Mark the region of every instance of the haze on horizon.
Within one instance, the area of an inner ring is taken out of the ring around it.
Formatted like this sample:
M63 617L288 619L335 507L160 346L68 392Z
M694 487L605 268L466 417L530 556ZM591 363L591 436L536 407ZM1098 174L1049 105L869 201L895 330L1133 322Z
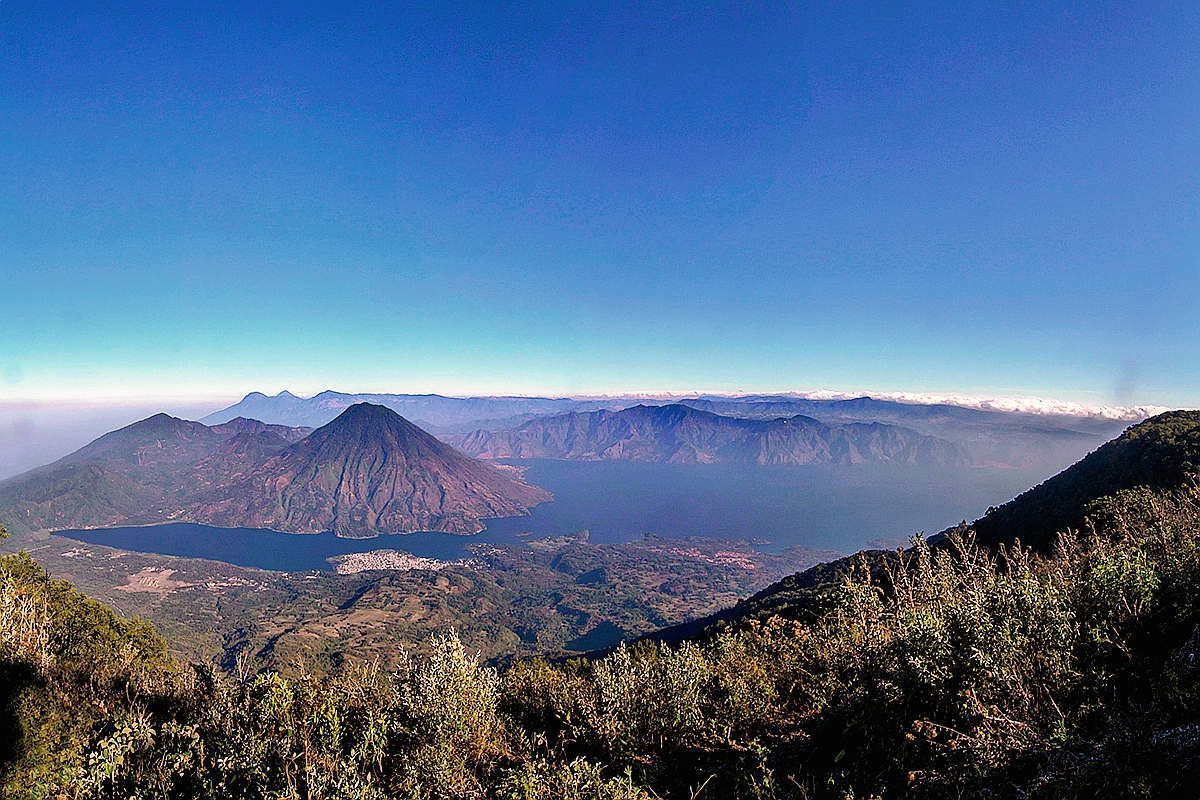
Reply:
M183 7L138 3L116 9L81 2L51 7L11 0L0 5L0 404L108 399L176 407L225 404L253 390L569 395L639 391L859 391L1050 397L1102 405L1200 406L1200 146L1200 7L1193 3L896 4L625 4L389 7L310 3Z
M0 480L49 463L72 452L105 433L161 413L191 420L202 420L217 411L237 408L242 397L176 397L136 395L121 397L99 397L28 401L0 401ZM784 393L772 396L830 400L848 399L865 396L915 405L946 404L991 411L1136 422L1167 409L1148 405L1104 406L1052 398L968 396L906 392L841 392L819 390ZM710 396L745 397L748 393L680 392L675 393L653 392L630 394L575 395L579 399L611 399L643 398L648 402L669 402L690 397ZM321 400L324 393L293 393L282 389L278 394ZM256 412L237 411L240 416L260 417ZM639 404L640 400L634 399L625 405Z

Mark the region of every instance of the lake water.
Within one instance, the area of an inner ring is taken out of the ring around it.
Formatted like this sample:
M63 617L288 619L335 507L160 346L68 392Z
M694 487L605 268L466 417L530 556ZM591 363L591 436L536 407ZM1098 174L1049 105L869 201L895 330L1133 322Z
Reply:
M466 546L477 542L510 543L525 535L549 536L589 529L592 542L621 542L650 533L669 538L696 536L763 541L762 549L777 551L796 544L851 553L877 540L896 540L921 530L931 534L963 520L979 518L989 506L1001 504L1048 476L1017 470L971 469L920 469L886 466L760 468L740 465L675 465L650 463L537 461L519 463L529 467L526 479L555 493L555 501L536 507L529 516L486 521L487 530L474 537L427 533L382 536L367 540L340 539L331 534L303 535L248 529L219 529L184 523L150 527L61 532L71 539L136 551L219 560L250 567L290 571L329 569L328 557L389 547L432 558L451 559L467 555Z

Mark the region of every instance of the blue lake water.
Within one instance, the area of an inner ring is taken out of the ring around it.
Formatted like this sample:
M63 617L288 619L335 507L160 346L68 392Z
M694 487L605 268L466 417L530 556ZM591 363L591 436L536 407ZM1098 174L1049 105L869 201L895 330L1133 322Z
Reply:
M436 533L388 535L366 540L341 539L329 534L288 534L252 529L219 529L185 523L148 527L61 532L72 539L134 551L220 560L248 567L290 571L328 569L331 556L389 548L433 558L451 559L467 555L466 546L478 542L511 543L527 535L549 536L589 529L592 542L622 542L650 533L669 538L693 536L760 541L764 550L778 551L794 544L850 552L880 540L893 540L921 530L931 534L965 519L972 520L1048 476L1019 470L967 469L920 469L886 466L764 468L739 465L695 465L540 461L519 463L529 467L526 479L555 493L555 501L534 508L529 516L486 521L487 530L473 538Z

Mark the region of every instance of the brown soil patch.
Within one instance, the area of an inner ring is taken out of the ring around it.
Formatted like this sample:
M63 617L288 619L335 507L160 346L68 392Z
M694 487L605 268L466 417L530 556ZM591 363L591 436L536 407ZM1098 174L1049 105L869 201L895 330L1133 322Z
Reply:
M135 574L129 576L129 582L125 585L114 587L118 590L128 592L148 592L166 594L176 589L193 585L189 583L171 580L171 577L177 570L148 567Z

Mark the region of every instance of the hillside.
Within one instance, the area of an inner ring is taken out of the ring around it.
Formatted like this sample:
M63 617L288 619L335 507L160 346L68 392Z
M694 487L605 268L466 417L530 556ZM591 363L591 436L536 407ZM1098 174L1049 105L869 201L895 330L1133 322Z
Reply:
M1142 487L1159 493L1191 485L1200 467L1200 411L1174 411L1158 415L1135 426L1069 468L959 530L973 530L978 544L993 549L1001 544L1011 545L1016 541L1047 555L1052 551L1059 532L1084 529L1091 504L1105 497ZM798 619L811 616L813 607L864 560L877 572L896 560L896 553L875 550L839 559L786 577L726 610L654 634L652 638L671 642L776 616Z
M965 466L966 457L954 444L904 428L873 423L830 426L806 416L760 420L722 416L683 405L649 406L641 405L619 411L576 412L533 420L512 431L478 431L454 440L463 451L484 459L527 458L652 461L672 463L831 464L890 463L948 466Z
M263 797L490 798L497 800L716 800L843 800L848 797L981 798L1060 800L1195 797L1200 790L1200 741L1196 735L1200 647L1200 491L1192 487L1157 499L1153 513L1136 497L1121 498L1094 536L1042 560L1015 554L1000 560L956 537L954 551L919 546L875 568L824 577L819 613L761 618L673 646L644 641L591 659L519 661L497 670L483 665L452 629L432 636L414 654L393 654L396 667L346 660L332 678L313 677L310 653L330 640L319 628L300 638L284 671L260 673L238 652L227 672L173 662L147 623L125 621L46 575L25 555L0 558L0 792L4 797L171 798ZM376 643L386 632L364 603L419 612L437 604L475 612L503 599L502 585L471 598L479 579L465 566L423 579L388 575L364 576L364 586L324 601L346 613L343 626ZM587 589L610 578L584 560L561 566Z
M1082 528L1088 504L1097 498L1114 494L1120 490L1144 487L1157 491L1175 489L1200 473L1200 411L1173 411L1156 416L1137 425L1066 470L1000 507L991 510L973 525L981 543L992 546L1015 539L1044 551L1052 547L1056 532Z
M837 590L865 561L877 579L882 577L886 565L895 563L896 554L890 551L870 550L818 564L784 577L733 605L711 614L666 627L645 636L643 640L676 645L684 641L708 641L721 632L741 630L778 618L794 621L816 619L828 604L828 600Z
M481 519L525 514L532 505L551 499L548 493L460 453L383 406L364 403L352 405L335 420L256 467L234 477L192 501L187 520L225 527L258 527L297 532L335 531L338 535L355 537L426 530L471 534L482 530Z
M302 426L298 427L290 427L285 425L264 423L257 419L242 417L236 417L226 422L211 426L212 431L223 434L274 434L288 443L296 443L313 432L314 428Z
M454 450L386 408L359 403L316 432L239 418L213 427L160 414L106 435L60 461L0 484L0 514L14 530L57 530L186 521L233 527L268 527L288 532L337 531L339 535L358 536L428 530L470 534L481 530L481 519L527 513L528 507L551 498L548 493Z
M0 483L0 512L14 530L48 530L153 523L179 510L179 498L194 486L194 466L217 453L225 442L240 437L244 446L266 455L287 446L288 439L300 439L305 431L239 419L217 428L158 414L105 435L56 462Z

